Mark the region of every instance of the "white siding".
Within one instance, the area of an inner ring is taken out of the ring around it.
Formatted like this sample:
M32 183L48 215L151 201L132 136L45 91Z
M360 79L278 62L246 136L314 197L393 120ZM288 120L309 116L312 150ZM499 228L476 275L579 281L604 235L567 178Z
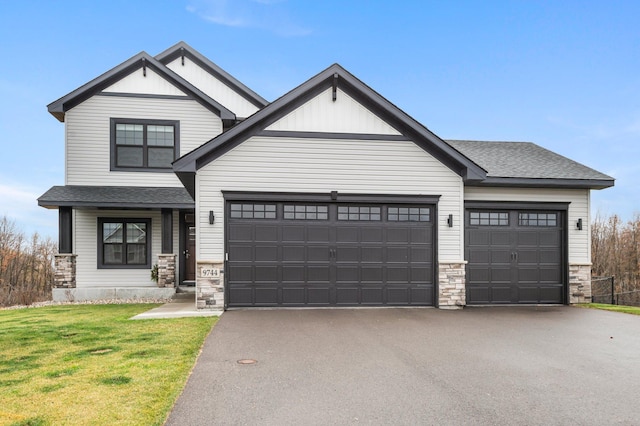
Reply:
M146 68L146 76L143 75L143 69L138 69L102 91L106 92L132 93L141 94L172 95L177 96L186 96L186 94L148 67Z
M332 89L330 88L269 126L266 130L328 132L345 133L372 134L399 135L399 132L338 88L336 101L332 101Z
M65 121L66 141L66 185L182 186L173 172L162 173L110 171L110 118L122 118L176 120L180 121L180 155L186 154L222 132L222 123L220 118L193 100L188 100L102 96L97 95L91 98L67 112Z
M346 193L440 195L438 225L439 257L441 261L459 261L463 258L460 219L463 212L462 197L462 181L460 177L412 142L404 141L376 141L253 137L198 171L196 184L197 188L198 245L197 250L199 260L222 260L224 252L224 200L221 190L304 192L316 192L327 193L333 190ZM213 210L216 217L214 226L208 223L208 210ZM450 213L454 215L454 228L447 227L446 219Z
M184 67L180 58L178 58L166 66L175 72L213 99L232 111L238 117L247 117L258 111L257 107L236 92L224 83L196 64L186 57L184 59Z
M74 210L74 252L77 256L76 272L78 288L95 287L156 287L156 283L150 279L150 269L97 269L98 243L98 231L97 227L98 217L139 218L150 218L152 227L151 240L151 265L158 264L158 255L161 249L161 215L159 211L137 211L95 210ZM174 254L179 255L179 239L178 212L174 210ZM176 261L176 277L179 277L178 265Z
M590 191L586 189L543 189L515 188L490 188L466 187L464 201L510 201L533 202L550 202L569 203L568 220L569 263L587 264L591 262L590 231ZM576 222L581 217L583 222L583 230L576 230Z

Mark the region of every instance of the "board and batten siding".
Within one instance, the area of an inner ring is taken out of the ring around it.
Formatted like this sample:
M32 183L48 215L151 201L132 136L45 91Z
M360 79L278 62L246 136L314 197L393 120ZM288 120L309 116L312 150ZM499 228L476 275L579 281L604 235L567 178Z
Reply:
M65 176L66 185L157 186L182 186L174 173L170 171L162 173L149 172L110 171L110 118L121 118L167 120L178 120L180 124L180 156L188 153L222 132L222 120L194 100L182 99L143 98L96 95L68 111L65 118L66 159Z
M156 283L150 279L150 269L97 269L98 259L98 218L102 217L151 219L151 262L152 266L158 263L158 255L161 249L161 215L160 211L109 210L84 209L73 211L74 229L74 252L77 256L76 260L77 288L102 287L157 287ZM173 211L173 228L174 254L179 255L179 211ZM179 277L179 262L176 262L176 277Z
M337 191L341 193L376 194L400 194L441 195L438 205L438 252L440 261L460 261L463 257L463 240L460 226L463 209L463 189L462 178L412 142L408 141L388 141L282 138L254 136L199 170L196 177L198 231L197 244L198 260L220 260L224 258L224 205L223 190L240 191L304 193ZM214 212L216 219L214 226L208 223L208 214L210 210ZM454 226L450 229L446 224L449 213L454 215Z
M145 76L142 69L137 70L103 90L103 92L122 93L151 94L159 95L186 96L183 92L167 80L159 75L151 69L147 67Z
M570 263L581 264L591 264L590 217L590 189L559 189L537 188L492 188L466 187L464 201L527 202L546 202L569 203L568 214L568 255ZM576 229L576 222L581 218L583 222L583 230Z
M334 102L331 87L267 127L266 130L287 131L331 132L342 133L396 135L401 135L397 130L338 88L336 98Z
M184 65L182 65L182 58L177 58L166 66L179 75L213 99L221 104L234 113L238 117L247 117L258 111L258 107L254 105L230 87L194 62L187 57L184 57Z

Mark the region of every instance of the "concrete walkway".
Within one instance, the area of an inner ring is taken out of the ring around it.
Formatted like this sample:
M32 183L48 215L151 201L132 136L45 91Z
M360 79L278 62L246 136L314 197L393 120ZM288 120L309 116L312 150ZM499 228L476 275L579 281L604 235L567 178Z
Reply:
M154 308L130 318L134 320L145 319L160 319L175 318L194 317L217 316L221 313L204 310L200 310L196 309L195 297L195 293L177 293L170 302L166 303L160 307Z

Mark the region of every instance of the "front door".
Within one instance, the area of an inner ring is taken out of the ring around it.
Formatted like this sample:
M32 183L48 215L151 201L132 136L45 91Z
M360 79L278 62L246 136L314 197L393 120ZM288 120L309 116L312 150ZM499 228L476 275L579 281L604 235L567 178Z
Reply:
M183 252L184 260L184 277L183 282L187 282L187 284L195 283L196 271L195 265L196 253L196 229L195 218L193 214L185 214L185 221L183 230L184 234L185 247Z

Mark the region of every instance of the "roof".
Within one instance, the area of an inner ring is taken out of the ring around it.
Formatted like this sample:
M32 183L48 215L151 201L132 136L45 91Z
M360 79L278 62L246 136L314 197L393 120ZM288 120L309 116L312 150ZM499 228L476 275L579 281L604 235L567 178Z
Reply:
M330 87L338 87L396 129L403 135L428 152L461 176L466 181L482 180L486 178L486 171L446 143L428 129L351 74L338 64L334 64L257 112L234 127L180 158L173 163L174 170L192 196L195 192L195 172L221 155L254 135L258 134L271 124Z
M157 208L192 209L195 205L194 200L183 187L141 187L119 186L84 186L68 185L66 186L54 186L38 198L38 205L47 208L55 208L63 206L70 207L130 208Z
M478 185L509 186L548 186L602 189L614 185L614 179L611 177L530 142L503 142L487 141L447 140L446 142L487 171L487 178Z
M144 67L148 67L204 106L213 112L229 125L235 124L235 114L194 86L186 80L147 53L143 51L75 90L48 105L48 111L63 123L66 111L67 111L137 70Z
M183 56L187 57L221 81L241 96L257 107L262 108L268 104L269 102L204 56L183 41L180 42L161 53L155 56L156 59L165 65L171 62L177 58Z

